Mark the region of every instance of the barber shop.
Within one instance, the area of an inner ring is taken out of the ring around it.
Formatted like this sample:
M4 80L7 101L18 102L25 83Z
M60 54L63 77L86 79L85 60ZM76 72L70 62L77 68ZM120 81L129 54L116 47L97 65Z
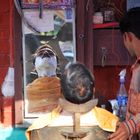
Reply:
M0 140L140 140L140 61L140 0L48 0L6 0L0 2L1 7L0 12L0 106Z

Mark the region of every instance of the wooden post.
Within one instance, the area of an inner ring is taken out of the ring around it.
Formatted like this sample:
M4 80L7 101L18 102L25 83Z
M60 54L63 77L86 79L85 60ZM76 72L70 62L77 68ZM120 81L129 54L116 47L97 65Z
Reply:
M74 132L79 132L80 128L80 113L74 113Z

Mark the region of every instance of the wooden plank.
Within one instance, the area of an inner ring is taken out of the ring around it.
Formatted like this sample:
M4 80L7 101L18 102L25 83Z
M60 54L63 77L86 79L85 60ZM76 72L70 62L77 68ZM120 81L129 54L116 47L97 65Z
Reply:
M13 36L14 40L14 58L15 74L15 124L21 124L23 120L23 101L22 84L23 81L22 76L22 60L21 62L22 54L22 36L21 31L22 29L21 24L21 20L19 14L17 12L15 6L14 8L14 21L13 26L15 27L14 30L14 34L13 32L14 38Z

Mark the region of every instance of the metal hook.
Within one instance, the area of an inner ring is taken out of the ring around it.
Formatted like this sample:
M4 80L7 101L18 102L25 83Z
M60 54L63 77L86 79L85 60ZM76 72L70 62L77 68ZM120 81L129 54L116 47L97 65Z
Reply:
M42 18L43 12L43 0L39 0L39 18Z
M82 40L84 38L84 34L82 32L80 35L79 33L79 38Z
M106 57L107 51L108 50L104 47L101 47L102 54L101 63L102 67L106 66L105 65L107 56Z

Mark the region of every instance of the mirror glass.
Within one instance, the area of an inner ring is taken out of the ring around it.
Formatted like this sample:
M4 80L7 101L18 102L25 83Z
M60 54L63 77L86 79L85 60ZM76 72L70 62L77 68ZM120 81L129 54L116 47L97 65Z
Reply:
M23 37L23 60L24 90L25 111L25 117L37 117L41 114L45 112L43 109L39 111L35 111L38 109L34 109L34 111L30 111L29 107L30 101L29 101L27 96L26 87L37 79L39 78L39 77L35 69L34 63L34 55L37 49L42 45L46 44L50 45L52 49L56 54L58 61L56 73L58 77L61 75L62 70L63 72L64 67L68 62L77 60L76 59L75 36L75 18L74 11L73 7L68 9L58 10L48 10L44 9L42 14L40 18L38 10L32 9L34 10L29 10L25 9L24 11L24 15L26 19L27 19L31 26L27 25L26 26L24 22L22 25Z

